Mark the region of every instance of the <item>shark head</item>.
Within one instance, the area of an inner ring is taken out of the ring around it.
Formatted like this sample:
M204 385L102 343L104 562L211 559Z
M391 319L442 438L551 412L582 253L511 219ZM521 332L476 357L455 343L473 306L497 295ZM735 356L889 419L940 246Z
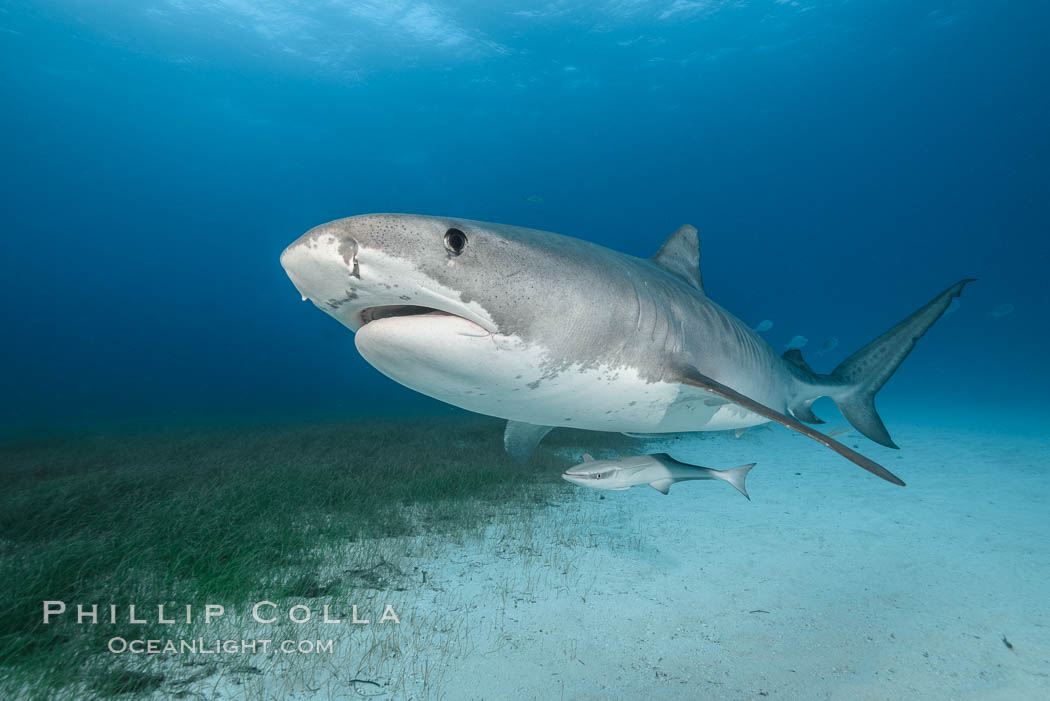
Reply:
M498 259L497 243L473 224L439 217L379 214L344 218L313 228L288 247L281 255L281 264L302 297L355 332L355 344L365 360L399 383L446 401L484 381L476 376L477 357L500 326L485 305L492 283L489 273L507 265Z
M478 242L453 221L434 217L403 215L366 215L338 220L313 228L285 249L281 256L281 264L303 298L356 332L373 323L376 330L394 325L379 322L401 319L400 325L411 325L422 335L437 324L459 329L475 327L480 334L495 332L495 323L487 311L467 292L473 277L469 271L485 266Z
M399 383L447 402L500 416L495 407L479 406L472 400L499 382L512 380L523 372L513 366L516 350L527 346L545 349L565 341L565 326L584 327L598 317L591 305L577 305L568 287L601 276L589 257L576 250L583 242L547 232L453 218L399 214L372 214L339 219L314 228L292 243L281 255L281 264L302 297L355 332L357 348L366 361ZM601 285L596 283L588 289L600 294ZM503 353L493 357L499 339Z

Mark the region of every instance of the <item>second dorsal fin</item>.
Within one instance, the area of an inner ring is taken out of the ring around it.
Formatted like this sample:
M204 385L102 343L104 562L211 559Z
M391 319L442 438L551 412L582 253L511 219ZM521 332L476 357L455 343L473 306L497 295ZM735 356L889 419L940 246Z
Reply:
M781 357L785 360L806 371L811 373L816 374L804 359L800 349L794 348L783 353Z

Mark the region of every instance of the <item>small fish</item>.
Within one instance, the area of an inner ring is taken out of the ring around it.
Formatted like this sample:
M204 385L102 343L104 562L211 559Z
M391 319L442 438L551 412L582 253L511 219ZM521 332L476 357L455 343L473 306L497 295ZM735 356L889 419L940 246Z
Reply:
M761 333L769 330L773 328L773 322L767 319L761 321L754 329L754 331Z
M823 355L833 350L838 347L839 343L839 339L836 337L829 337L824 341L822 345L818 351L818 355Z
M1009 315L1015 311L1015 305L1008 303L996 307L988 314L995 318L1000 318Z
M566 480L578 485L600 490L624 490L639 484L647 484L666 495L672 483L691 480L721 480L730 484L749 500L745 485L745 479L748 472L756 463L746 464L725 471L679 462L664 452L650 455L632 456L609 460L595 460L588 454L583 455L584 462L569 469L561 476Z
M804 347L808 343L808 339L805 337L800 335L796 335L785 345L785 350L800 349Z
M523 201L528 203L535 204L543 203L544 199L540 196L536 195L528 195L530 196L521 197Z

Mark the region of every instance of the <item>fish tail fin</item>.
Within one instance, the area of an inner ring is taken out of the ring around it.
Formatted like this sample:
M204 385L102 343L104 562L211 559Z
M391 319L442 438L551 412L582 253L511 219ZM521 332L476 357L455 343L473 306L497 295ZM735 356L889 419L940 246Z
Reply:
M975 279L964 279L950 287L895 326L844 360L830 375L819 377L829 385L827 393L853 427L871 440L888 447L897 448L875 408L874 397L911 351L920 337L946 312L953 298L959 297L964 286Z
M730 484L746 498L750 501L745 484L746 477L748 473L757 463L750 463L726 470L712 471L713 476Z

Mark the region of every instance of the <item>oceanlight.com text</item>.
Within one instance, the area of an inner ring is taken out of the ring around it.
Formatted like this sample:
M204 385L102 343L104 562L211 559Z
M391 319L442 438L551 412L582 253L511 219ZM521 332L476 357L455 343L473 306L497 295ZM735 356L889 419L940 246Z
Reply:
M275 641L268 639L238 640L231 639L223 640L186 639L174 640L148 639L127 639L120 637L113 637L107 644L108 651L115 654L144 654L148 655L167 654L266 654L274 653L287 654L331 654L334 650L334 640L289 640Z

